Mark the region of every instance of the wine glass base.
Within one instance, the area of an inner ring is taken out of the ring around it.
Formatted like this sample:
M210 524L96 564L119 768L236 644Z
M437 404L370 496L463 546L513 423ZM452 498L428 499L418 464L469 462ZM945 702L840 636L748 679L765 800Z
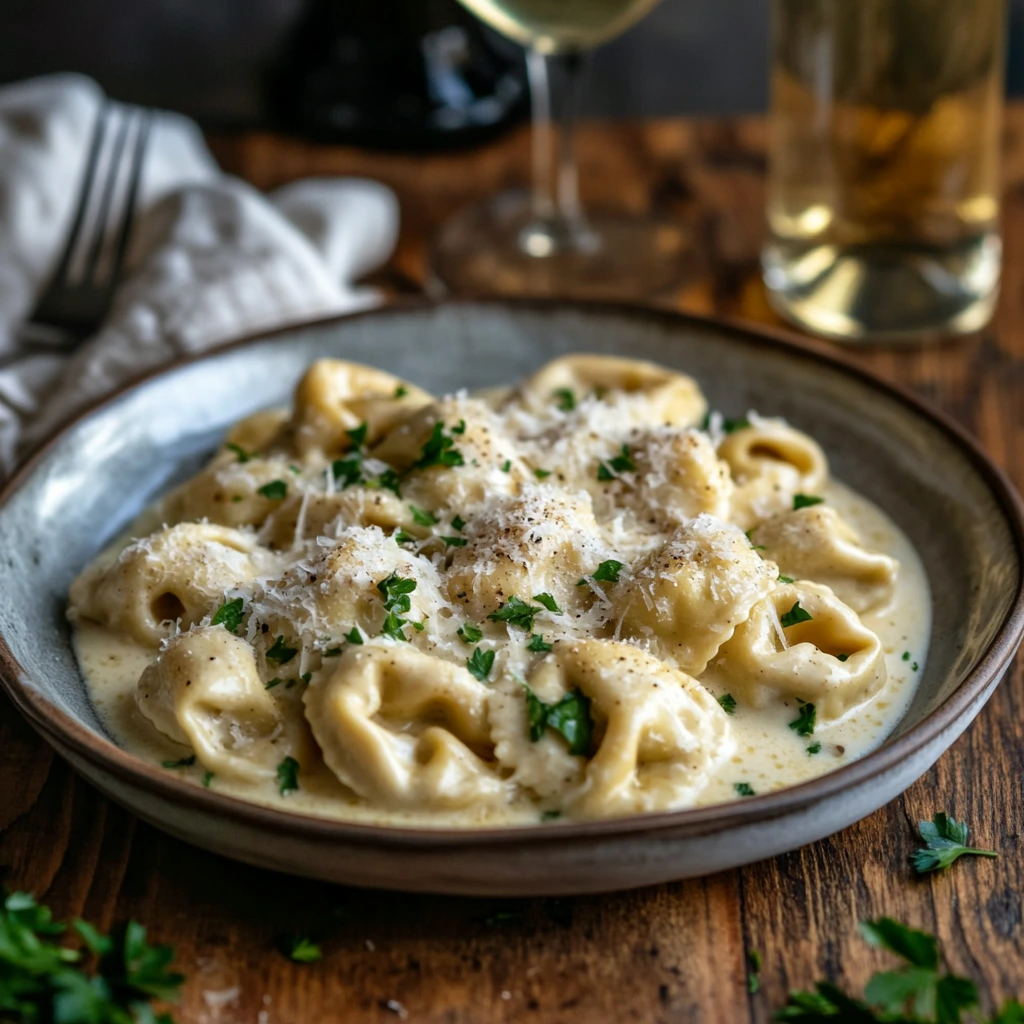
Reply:
M565 297L600 299L642 299L667 294L694 270L694 259L690 236L683 226L666 219L598 211L588 214L586 224L567 232L563 226L536 217L526 192L505 192L487 202L463 209L443 226L430 249L430 291L438 295Z

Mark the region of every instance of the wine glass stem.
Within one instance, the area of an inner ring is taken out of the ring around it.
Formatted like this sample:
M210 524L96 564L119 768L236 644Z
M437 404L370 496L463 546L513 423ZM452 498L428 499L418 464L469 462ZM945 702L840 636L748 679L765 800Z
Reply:
M586 224L579 199L577 166L575 152L575 131L584 86L585 56L582 52L545 56L534 50L526 52L533 115L532 144L533 181L532 208L535 223L527 229L520 243L531 255L545 256L570 249L591 251L599 243ZM557 119L552 114L552 87L556 82L561 88L560 102L556 103ZM557 167L554 161L557 147Z

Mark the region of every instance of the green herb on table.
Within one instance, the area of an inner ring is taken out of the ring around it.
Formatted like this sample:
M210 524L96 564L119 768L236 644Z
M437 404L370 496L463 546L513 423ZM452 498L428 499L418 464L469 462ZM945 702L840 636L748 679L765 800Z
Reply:
M759 992L760 988L760 973L762 966L762 958L760 952L756 949L751 949L747 955L748 966L747 983L747 989L750 994L755 994Z
M401 545L407 543L416 543L418 538L410 534L403 528L399 528L393 535L394 538L397 544Z
M472 645L478 643L483 635L482 630L473 624L469 623L465 623L457 629L457 634L462 641L468 645Z
M452 434L459 435L465 434L466 430L466 422L464 418L459 420L459 423L451 429Z
M419 459L411 466L409 470L424 469L436 466L449 467L461 466L465 464L463 456L454 446L454 438L449 434L445 434L443 421L438 420L434 425L431 433L423 445ZM462 432L457 428L451 432L456 433ZM466 429L463 422L462 430Z
M265 655L267 662L277 665L282 665L287 663L293 659L298 652L298 648L291 647L286 644L283 636L279 635L276 638L274 643Z
M636 471L636 466L630 456L628 445L622 444L620 454L606 461L599 462L597 473L597 480L601 482L609 482L617 478L619 474Z
M283 500L287 495L288 486L285 480L280 479L276 479L258 488L258 493L264 497L271 500L278 501Z
M506 459L504 463L500 467L503 472L508 473L510 472L512 463L510 459Z
M474 649L471 657L467 661L467 668L472 675L477 679L482 682L486 681L492 669L495 658L495 653L493 650L489 651L484 651L478 647Z
M533 595L533 600L542 605L545 609L554 614L561 614L561 610L553 596L550 593L545 592Z
M819 496L809 495L798 493L793 497L793 510L799 510L803 508L810 507L823 503L825 499Z
M747 781L734 783L734 790L738 796L745 797L751 797L756 795L754 790Z
M960 857L964 855L991 857L999 857L996 851L967 847L968 828L965 823L957 821L943 812L937 812L931 821L920 821L919 826L919 833L927 848L916 850L912 859L918 873L946 870Z
M896 1024L960 1024L965 1011L977 1011L978 991L972 980L940 971L938 947L934 936L907 927L889 918L861 923L861 934L872 945L894 954L905 963L894 970L879 972L871 976L861 1000L850 996L828 981L817 981L814 991L792 991L787 1004L774 1015L776 1021L804 1024L870 1024L875 1021ZM970 1018L980 1024L1021 1024L1024 1020L1024 1004L1011 998L992 1018L982 1018L975 1012Z
M816 724L816 705L798 699L799 709L798 718L788 723L788 727L796 732L798 736L805 737L810 736L814 731Z
M751 424L750 420L746 417L739 417L734 419L727 418L723 418L721 425L722 433L730 434L739 430L749 428Z
M279 677L274 677L268 681L265 685L265 689L268 690L272 689L281 684L284 681Z
M540 613L541 608L529 604L513 594L503 605L486 617L491 621L505 622L524 630L532 633L533 621L535 616Z
M146 929L134 920L108 937L88 923L75 919L72 928L96 962L88 973L81 965L86 952L61 946L56 939L67 932L66 926L54 921L51 911L25 892L8 893L0 888L0 1020L30 1024L174 1024L170 1014L157 1015L150 1005L153 1000L176 1001L184 977L168 970L174 954L170 947L148 944Z
M240 597L223 603L217 610L211 620L211 625L215 626L222 624L230 633L236 633L242 622L244 611L244 600Z
M177 769L190 767L196 764L196 756L193 754L177 760L169 760L161 762L162 767L166 769Z
M226 442L225 447L236 455L237 462L243 464L248 462L255 457L253 453L248 452L240 446L230 442Z
M623 567L622 563L613 559L602 561L589 579L595 582L607 582L616 583L619 579L619 573ZM588 582L586 576L578 581L577 586L583 586Z
M576 407L576 397L574 392L568 388L556 388L553 393L558 409L564 412L572 412Z
M729 715L733 715L737 706L737 702L733 696L728 693L717 699L724 712Z
M530 741L536 742L540 740L548 727L559 734L568 742L570 755L587 756L591 749L594 725L590 712L590 701L578 688L568 692L555 704L548 704L539 699L529 686L524 683L527 706Z
M801 606L798 599L791 608L780 617L780 621L783 628L788 628L802 622L811 621L813 617L804 609Z
M381 634L393 640L405 642L409 642L404 632L404 626L408 625L408 620L401 618L396 612L392 611L387 613L381 627Z
M300 763L289 755L281 761L276 770L276 776L280 795L299 789L298 778L300 770Z
M309 938L300 936L286 934L278 937L276 944L280 952L289 959L298 963L312 963L321 960L323 955L320 947Z

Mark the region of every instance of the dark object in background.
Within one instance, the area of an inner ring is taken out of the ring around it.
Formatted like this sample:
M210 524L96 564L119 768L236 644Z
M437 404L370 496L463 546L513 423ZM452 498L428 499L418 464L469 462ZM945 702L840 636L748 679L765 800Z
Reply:
M357 4L326 0L311 0L284 53L282 70L273 87L271 102L279 127L316 139L390 148L422 149L476 144L524 115L528 106L524 63L520 49L504 43L452 0L374 0Z

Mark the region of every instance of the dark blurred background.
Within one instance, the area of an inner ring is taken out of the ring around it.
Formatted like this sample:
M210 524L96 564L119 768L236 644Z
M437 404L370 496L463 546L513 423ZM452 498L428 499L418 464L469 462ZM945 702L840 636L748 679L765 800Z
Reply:
M181 110L212 127L289 126L287 103L281 110L282 76L312 62L296 32L309 10L310 0L0 0L0 80L9 81L49 71L76 70L92 75L116 98ZM589 113L611 117L751 111L763 109L766 91L768 0L665 0L646 20L596 54L588 100ZM394 27L403 17L387 8L413 12L404 20L416 20L421 10L443 23L451 0L330 0L332 31L344 33L346 22L359 22L369 11L384 12ZM1008 84L1012 94L1024 94L1024 0L1012 0ZM375 88L367 79L357 89L369 93ZM325 36L322 24L313 34Z

